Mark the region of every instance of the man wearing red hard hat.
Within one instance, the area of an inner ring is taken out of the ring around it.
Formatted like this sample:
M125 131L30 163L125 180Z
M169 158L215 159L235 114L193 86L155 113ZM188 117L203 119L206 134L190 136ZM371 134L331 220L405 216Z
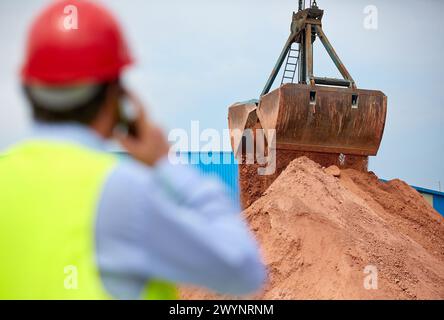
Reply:
M178 297L175 285L181 283L203 286L222 293L241 294L252 292L260 287L265 277L264 267L260 261L257 246L235 206L230 201L219 183L202 177L190 168L170 164L167 157L169 146L162 131L154 123L146 121L140 100L123 88L120 78L125 67L129 66L132 60L118 23L111 13L94 1L53 1L31 24L21 76L24 91L31 105L34 120L33 133L0 154L0 299L138 299L173 299ZM119 159L104 150L105 141L112 138L116 127L125 123L119 106L124 98L131 100L136 111L136 117L125 135L119 134L119 140L133 159Z

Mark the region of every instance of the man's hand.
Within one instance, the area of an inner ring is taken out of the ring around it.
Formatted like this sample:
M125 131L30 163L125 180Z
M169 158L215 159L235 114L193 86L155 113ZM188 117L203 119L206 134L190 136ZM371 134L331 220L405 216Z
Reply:
M137 134L136 136L128 135L123 135L117 134L117 138L120 143L128 152L133 157L149 166L155 165L157 161L167 155L170 147L168 142L162 130L152 122L147 119L144 110L143 106L139 99L129 92L127 95L135 109L136 113L135 127Z

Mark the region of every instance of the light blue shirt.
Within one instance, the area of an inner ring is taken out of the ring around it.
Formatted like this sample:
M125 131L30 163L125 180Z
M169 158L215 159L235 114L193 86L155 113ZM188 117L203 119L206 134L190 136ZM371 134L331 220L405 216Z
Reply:
M191 284L206 287L218 292L238 295L252 292L260 288L265 278L265 269L260 259L257 245L248 229L239 212L239 208L229 199L222 184L213 178L206 178L190 167L183 165L173 165L165 158L152 168L130 159L121 159L107 179L103 187L97 212L96 232L95 236L97 261L104 286L111 295L120 299L138 299L146 283L150 278L160 278L180 284ZM84 145L89 148L105 151L105 142L89 128L74 124L56 125L44 125L40 124L35 126L32 136Z

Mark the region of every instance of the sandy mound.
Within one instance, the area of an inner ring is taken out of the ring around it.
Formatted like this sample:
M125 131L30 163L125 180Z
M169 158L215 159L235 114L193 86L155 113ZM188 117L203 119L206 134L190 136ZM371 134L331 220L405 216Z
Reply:
M243 212L260 244L263 256L269 271L269 279L263 291L250 298L268 299L444 299L444 219L412 188L400 180L394 180L387 183L380 182L373 173L365 173L349 169L338 172L335 168L327 170L307 158L303 157L294 160L269 188L263 196ZM199 290L187 289L182 292L183 298L200 299L217 298L212 294ZM365 288L365 283L370 284L370 289Z

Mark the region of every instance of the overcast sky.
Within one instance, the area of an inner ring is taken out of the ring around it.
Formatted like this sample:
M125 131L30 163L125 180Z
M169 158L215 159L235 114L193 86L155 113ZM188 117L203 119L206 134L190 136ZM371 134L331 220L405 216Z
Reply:
M210 128L221 130L227 127L227 107L235 102L258 97L289 33L292 11L297 9L297 0L225 0L221 1L199 0L169 0L157 1L135 0L103 0L116 14L123 24L137 63L127 74L126 80L151 106L151 115L167 129L183 128L189 131L191 120L199 120L201 129ZM444 92L443 84L444 66L442 59L444 44L442 17L444 2L437 0L362 1L358 0L319 0L318 5L325 10L323 22L325 32L360 88L382 90L388 97L388 115L383 141L377 157L371 158L370 167L382 178L389 179L398 177L412 184L438 190L438 180L444 189ZM25 34L31 18L49 0L19 0L15 1L0 1L0 38L2 42L0 54L0 149L25 133L30 123L25 102L21 94L17 72L22 59ZM336 76L334 68L320 49L315 49L315 73L320 76ZM378 10L378 30L367 30L363 24L365 17L364 8L374 4Z

